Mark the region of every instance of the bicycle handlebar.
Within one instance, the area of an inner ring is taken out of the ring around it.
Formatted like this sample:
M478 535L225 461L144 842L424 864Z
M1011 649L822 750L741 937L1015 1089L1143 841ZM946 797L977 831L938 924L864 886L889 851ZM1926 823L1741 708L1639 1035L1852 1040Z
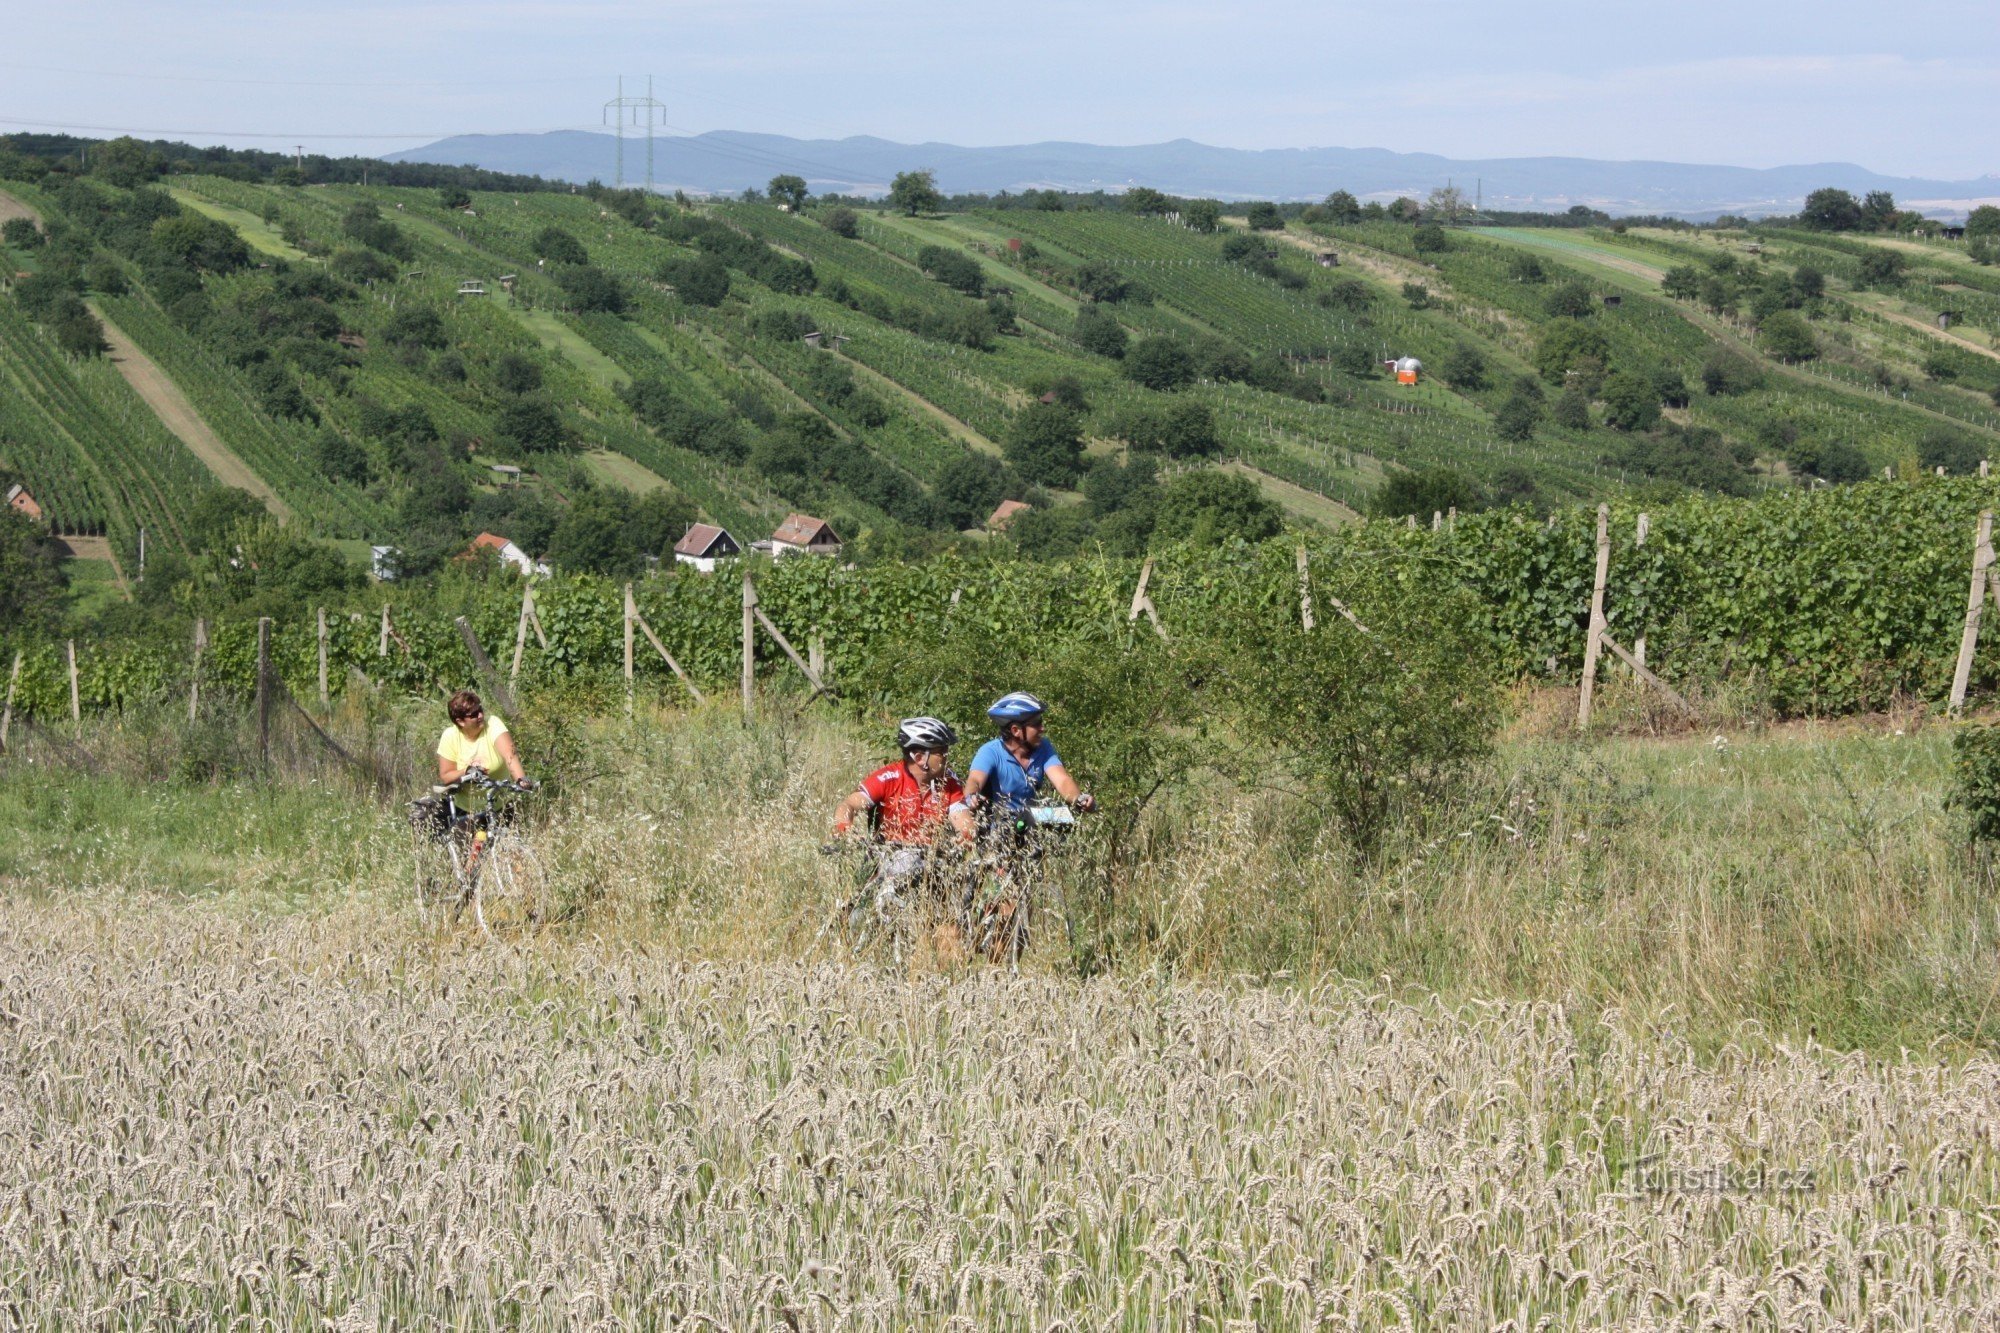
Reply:
M450 783L432 785L431 791L434 795L443 796L450 795L468 786L475 786L484 790L523 794L535 790L538 784L527 778L518 781L494 779L482 769L475 766L467 770L457 779Z

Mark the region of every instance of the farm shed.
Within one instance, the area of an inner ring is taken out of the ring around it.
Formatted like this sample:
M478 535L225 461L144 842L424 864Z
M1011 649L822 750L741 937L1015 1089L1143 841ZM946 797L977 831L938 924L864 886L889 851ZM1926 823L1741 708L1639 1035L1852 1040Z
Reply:
M6 502L9 507L31 519L40 520L43 516L43 512L39 504L23 485L17 484L10 486L6 494Z
M1335 252L1317 252L1314 257L1316 263L1323 268L1334 268L1339 266L1339 255Z
M693 565L700 573L713 573L718 561L741 554L741 547L732 536L719 526L697 522L691 526L673 549L676 562Z
M823 519L800 513L791 513L774 532L770 540L774 558L792 554L838 555L841 549L841 540Z

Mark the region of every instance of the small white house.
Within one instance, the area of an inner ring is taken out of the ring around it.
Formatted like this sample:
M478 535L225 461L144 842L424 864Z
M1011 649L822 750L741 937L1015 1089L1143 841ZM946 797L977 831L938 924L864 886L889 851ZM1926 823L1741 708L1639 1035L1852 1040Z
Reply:
M674 548L674 557L677 562L692 565L701 573L713 573L718 562L741 554L741 547L727 531L715 525L696 523L691 526Z
M543 562L535 561L513 542L496 534L483 532L475 537L461 557L467 559L475 558L483 551L494 551L502 562L515 568L525 577L538 575L547 576L552 572L550 566Z
M401 554L397 547L387 545L371 545L370 575L378 581L393 581L397 576L397 569L401 559Z

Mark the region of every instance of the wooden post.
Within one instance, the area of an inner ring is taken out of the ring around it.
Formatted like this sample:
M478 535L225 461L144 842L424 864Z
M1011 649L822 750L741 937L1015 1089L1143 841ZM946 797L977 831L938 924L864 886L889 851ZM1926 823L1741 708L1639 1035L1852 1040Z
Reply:
M1306 631L1311 631L1315 626L1312 596L1309 574L1308 551L1303 544L1297 548L1295 561L1299 585L1302 628Z
M380 633L378 647L378 657L388 657L389 645L391 631L390 626L390 607L385 603L381 611L380 624Z
M258 623L258 643L256 689L256 705L260 766L267 770L269 755L269 710L270 700L269 677L269 654L271 618L260 617Z
M330 708L329 675L329 640L325 608L317 607L316 616L317 621L318 681L319 702L322 708Z
M528 583L524 588L521 611L517 625L516 640L508 680L510 690L515 687L523 658L528 628L533 611L533 596L532 583Z
M1441 511L1434 511L1431 527L1433 531L1437 531L1441 530L1443 523L1443 516Z
M72 638L66 642L69 691L73 724L80 726L80 698L78 672L74 642Z
M1580 729L1587 728L1590 720L1595 675L1601 649L1601 639L1606 626L1603 608L1610 555L1608 505L1600 505L1598 512L1595 572L1576 726Z
M1635 550L1641 550L1645 546L1650 530L1650 519L1648 514L1642 512L1637 518ZM1632 654L1638 665L1642 667L1646 665L1646 636L1642 625L1635 635Z
M808 664L813 674L823 678L825 673L825 658L822 636L816 631L809 636L807 651Z
M1140 577L1128 613L1128 623L1134 623L1142 612L1147 616L1156 634L1163 639L1167 637L1156 608L1148 593L1150 579L1154 566L1154 558L1148 557L1143 563Z
M455 623L480 676L494 692L502 708L509 712L515 711L515 704L510 692L480 644L472 627L465 616L455 617Z
M198 618L194 629L190 692L188 714L190 725L196 720L198 704L201 662L204 651L208 644L207 626L205 618Z
M635 618L638 626L650 643L698 702L704 702L706 697L693 680L666 648L643 616L635 613Z
M1979 466L1979 475L1981 479L1987 479L1989 476L1989 460L1982 459Z
M744 719L746 724L751 721L753 712L754 670L754 643L756 596L750 572L746 566L742 578L742 610L741 677L740 681Z
M17 650L14 656L5 702L4 709L0 709L0 752L6 749L17 685L23 659L22 651Z
M634 659L636 610L633 586L629 581L624 588L623 624L624 672L628 721L635 716L635 666Z
M796 650L786 637L762 610L760 606L753 602L752 610L756 620L774 640L798 669L804 674L819 694L831 694L816 671Z
M1968 687L1989 580L1989 571L1994 562L1994 550L1991 542L1993 511L1987 510L1980 513L1976 527L1975 546L1967 607L1949 703L1949 711L1954 714L1962 710Z

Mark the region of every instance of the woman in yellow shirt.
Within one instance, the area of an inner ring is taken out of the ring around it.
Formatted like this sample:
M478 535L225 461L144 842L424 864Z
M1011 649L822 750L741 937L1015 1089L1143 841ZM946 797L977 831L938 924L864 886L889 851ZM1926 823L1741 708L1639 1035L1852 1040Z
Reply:
M451 696L447 705L451 723L441 735L436 751L440 785L449 785L462 777L469 768L477 767L494 776L503 767L515 781L527 781L509 730L500 718L486 714L479 696L465 689ZM469 802L455 799L454 803L463 809Z

